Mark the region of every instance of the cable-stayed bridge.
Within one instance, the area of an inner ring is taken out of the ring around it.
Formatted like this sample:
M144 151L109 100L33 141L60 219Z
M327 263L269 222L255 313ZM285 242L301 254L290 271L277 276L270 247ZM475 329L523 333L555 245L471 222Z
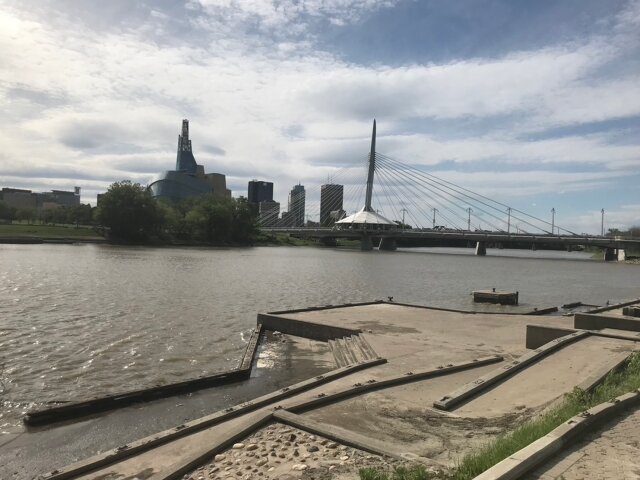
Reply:
M555 224L555 210L549 222L429 173L418 167L410 165L376 151L376 123L374 119L370 152L357 163L332 173L329 184L307 190L302 198L289 198L289 212L280 219L277 211L262 213L259 220L262 231L286 233L298 237L317 238L330 245L338 239L359 239L363 250L371 250L375 244L382 250L395 250L397 244L417 246L428 241L439 240L441 244L475 243L476 255L485 255L487 245L515 245L526 248L549 247L596 246L605 249L605 259L624 258L625 248L640 248L640 240L578 234Z

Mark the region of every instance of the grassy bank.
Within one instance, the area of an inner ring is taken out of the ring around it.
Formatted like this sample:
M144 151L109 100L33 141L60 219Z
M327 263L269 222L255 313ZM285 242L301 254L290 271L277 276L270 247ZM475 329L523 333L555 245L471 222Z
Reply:
M591 393L587 393L577 388L571 393L566 395L562 403L534 419L524 424L508 434L499 437L476 452L464 457L450 478L457 480L471 479L554 429L574 416L590 408L636 389L640 388L640 353L634 353L621 371L609 374L605 381Z
M640 353L634 353L620 371L609 374L603 383L588 393L577 388L565 396L561 403L535 418L523 424L514 430L495 439L479 449L463 457L458 466L447 473L436 476L423 469L416 467L398 472L384 472L365 469L360 471L360 480L425 480L435 478L444 478L450 480L469 480L545 435L574 416L590 408L624 394L640 388Z
M102 239L103 237L96 233L93 228L81 226L77 227L70 225L58 225L14 224L0 224L0 237L19 238L81 238Z

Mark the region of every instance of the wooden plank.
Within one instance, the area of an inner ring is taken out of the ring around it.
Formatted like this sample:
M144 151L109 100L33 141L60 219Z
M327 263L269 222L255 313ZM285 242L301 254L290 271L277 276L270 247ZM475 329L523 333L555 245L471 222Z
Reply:
M258 324L252 333L240 363L239 370L247 370L251 371L254 363L256 354L258 349L259 341L263 332L263 328L262 324Z
M178 394L191 392L200 389L242 381L248 379L250 375L250 369L235 369L226 372L195 378L180 382L143 389L124 392L79 402L69 403L61 406L28 412L23 418L24 423L28 425L43 425L120 408L136 403L154 400Z
M61 406L28 412L23 418L24 423L32 426L50 424L56 422L121 408L136 403L154 400L178 394L187 393L206 388L242 381L249 378L263 329L259 323L252 333L238 368L208 376L203 376L185 381L114 394L79 402L68 403Z
M556 339L525 355L514 361L462 386L434 403L434 407L443 410L448 410L457 404L471 397L528 366L538 361L545 356L558 349L578 340L588 336L590 332L582 331L578 331Z

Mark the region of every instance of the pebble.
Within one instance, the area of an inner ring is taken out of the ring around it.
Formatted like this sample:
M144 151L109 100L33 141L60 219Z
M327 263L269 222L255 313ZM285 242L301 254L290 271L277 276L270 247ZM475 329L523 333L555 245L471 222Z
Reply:
M316 480L332 477L338 471L355 473L360 466L380 466L387 469L391 464L378 457L305 432L275 424L255 433L241 442L236 443L226 451L215 455L207 466L196 469L184 477L185 480L251 480L300 479L301 475Z

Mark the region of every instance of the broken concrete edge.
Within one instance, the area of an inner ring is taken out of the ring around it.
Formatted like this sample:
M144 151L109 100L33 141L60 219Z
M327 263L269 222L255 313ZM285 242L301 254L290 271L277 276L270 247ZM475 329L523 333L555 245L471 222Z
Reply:
M524 313L523 315L531 315L535 316L536 315L544 315L557 312L559 310L558 307L546 307L548 308L537 309Z
M61 406L27 412L23 418L25 424L31 426L38 426L75 419L94 414L125 407L135 403L145 402L180 394L188 393L202 389L246 380L250 377L263 328L259 323L253 331L237 368L207 376L203 376L179 382L151 387L144 389L118 393L79 402L67 403Z
M389 450L379 443L381 442L373 440L363 435L353 432L349 432L334 426L320 423L310 419L283 409L284 410L276 410L273 414L273 419L290 426L315 435L318 435L341 444L361 450L370 453L403 461L405 458L398 454Z
M433 403L433 407L443 410L448 410L454 406L523 369L540 360L546 355L575 341L579 340L588 336L590 332L584 331L578 331L555 339L507 364L484 375L473 381L468 383L448 394Z
M257 322L263 325L266 330L277 331L284 334L326 342L334 339L363 333L358 329L351 329L307 321L287 318L271 314L258 313Z
M179 479L208 461L212 460L215 456L230 447L235 443L245 438L272 421L273 412L266 412L257 420L252 422L221 436L213 446L206 448L182 461L177 462L162 471L152 475L148 480L172 480Z
M528 324L526 327L526 348L531 349L537 348L555 339L575 332L588 331L591 336L638 342L640 341L640 335L625 335L605 332L584 330L567 327L555 327L546 325Z
M454 313L471 314L500 315L523 315L523 312L497 312L481 311L465 310L455 309L440 307L434 307L430 306L420 305L398 302L383 302L391 305L395 305L428 310L441 311Z
M524 312L505 312L473 311L454 309L435 307L426 306L395 302L390 303L390 304L416 308L449 312L455 313L470 314L499 315L542 315L558 311L558 307L550 307ZM386 304L390 302L382 302Z
M598 330L606 328L629 331L640 332L640 319L633 317L600 315L587 313L576 313L574 316L574 328L590 330Z
M267 314L273 315L290 314L325 310L343 308L355 307L389 303L383 300L373 300L373 301L354 303L350 303L334 305L328 305L312 307L308 307L295 309L276 311L267 312Z
M460 371L475 368L502 361L503 357L499 355L496 355L456 364L441 365L427 370L416 372L407 372L401 375L381 380L372 379L364 381L330 394L319 393L316 398L288 406L286 410L295 413L299 413L322 406L344 400L346 398L386 388L393 387L426 379L456 373Z
M567 446L574 440L597 427L605 421L631 407L640 403L640 391L636 390L618 397L609 402L605 402L571 418L548 434L508 457L476 477L474 480L516 480L537 467Z
M579 384L577 387L578 388L586 392L591 392L598 386L603 383L608 376L612 373L621 370L630 358L636 352L624 352L616 354L615 363L612 367L603 367L594 374Z
M584 313L599 313L611 310L613 310L636 304L640 304L640 298L637 299L620 303L606 306L597 308L586 312Z
M186 436L276 402L334 380L364 369L386 363L386 359L379 358L372 360L336 369L326 373L303 381L240 404L191 421L173 428L157 433L75 463L40 476L44 480L60 480L72 478L144 452L158 446Z

